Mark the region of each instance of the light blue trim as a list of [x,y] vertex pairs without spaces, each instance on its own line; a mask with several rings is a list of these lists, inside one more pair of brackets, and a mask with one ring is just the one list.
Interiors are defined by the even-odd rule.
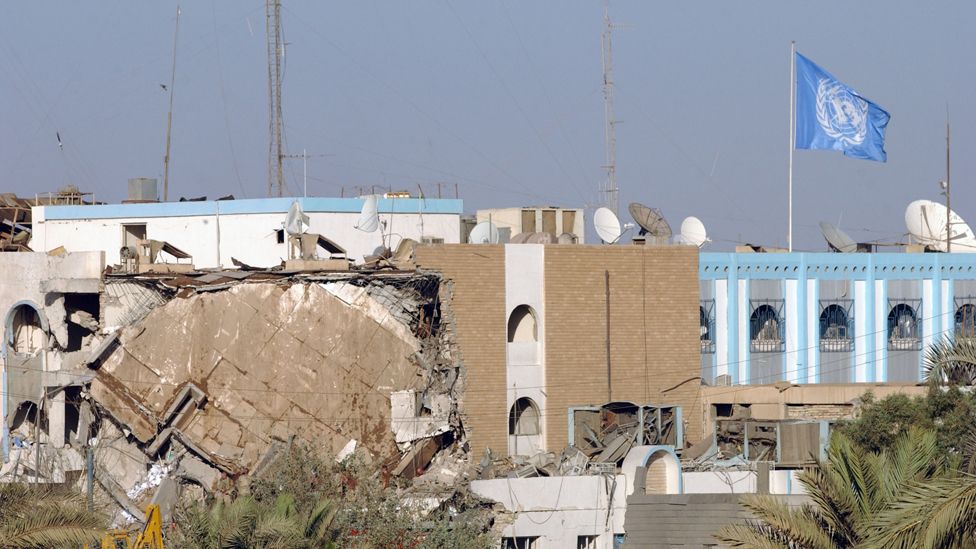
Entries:
[[[21,306],[28,306],[34,309],[37,314],[45,334],[49,333],[49,324],[41,308],[34,302],[30,300],[20,300],[12,305],[5,316],[3,337],[0,343],[0,359],[3,363],[2,388],[2,395],[0,395],[2,410],[2,458],[4,463],[9,463],[9,431],[7,423],[9,410],[7,406],[8,400],[8,384],[7,367],[8,345],[13,344],[13,316],[16,309]],[[47,343],[45,335],[45,348]]]
[[[814,321],[815,331],[815,345],[813,349],[814,353],[814,357],[812,366],[814,369],[814,382],[819,384],[821,381],[821,362],[820,339],[822,335],[820,331],[820,285],[819,281],[815,281],[813,288],[813,302],[815,305],[816,316]],[[853,285],[851,285],[851,290],[853,295]]]
[[798,287],[797,292],[797,338],[796,367],[798,379],[800,383],[804,384],[808,383],[807,361],[808,353],[807,346],[808,338],[807,338],[809,315],[808,304],[808,284],[806,274],[806,257],[801,257],[800,275],[797,282]]
[[[207,216],[216,215],[218,206],[221,214],[239,214],[286,213],[296,199],[305,213],[359,213],[365,200],[357,198],[264,198],[220,201],[90,205],[86,206],[44,206],[44,220],[68,220]],[[382,214],[394,213],[459,214],[463,213],[463,201],[459,199],[422,199],[416,198],[382,199],[378,199],[378,211]]]
[[[751,384],[751,367],[750,363],[751,353],[751,331],[750,282],[748,279],[744,285],[744,291],[743,302],[746,308],[741,314],[744,321],[744,325],[743,330],[746,343],[745,348],[745,356],[741,358],[744,377],[744,384]],[[736,344],[738,347],[738,340]]]
[[873,271],[873,279],[919,279],[931,278],[937,268],[943,279],[976,279],[976,262],[971,254],[963,253],[938,254],[930,253],[815,253],[801,252],[789,253],[740,253],[706,252],[699,255],[699,275],[701,280],[722,278],[726,276],[726,268],[736,267],[738,279],[758,278],[765,279],[799,279],[801,265],[804,261],[807,279],[840,280],[868,280],[869,268]]
[[727,294],[727,306],[728,344],[726,362],[727,360],[727,372],[730,377],[731,385],[739,385],[739,374],[738,352],[741,335],[738,328],[738,292],[737,257],[731,256],[731,266],[726,266]]
[[[872,342],[876,342],[876,338],[875,331],[882,331],[884,344],[879,349],[875,348],[875,358],[880,362],[882,371],[881,379],[876,381],[887,382],[888,378],[888,346],[887,342],[889,338],[887,321],[888,309],[888,281],[886,280],[882,283],[881,295],[878,300],[881,306],[882,315],[880,320],[884,323],[883,327],[877,327],[871,331],[872,335]],[[872,364],[871,372],[876,372],[876,364]],[[918,312],[917,315],[921,316],[923,312]]]
[[950,280],[947,285],[947,289],[945,301],[948,305],[950,314],[949,319],[949,326],[945,327],[944,335],[954,341],[955,327],[955,317],[956,309],[954,299],[954,281]]
[[[932,329],[931,340],[933,343],[942,337],[942,317],[943,305],[941,293],[941,269],[936,267],[932,280]],[[918,377],[916,378],[920,381],[924,379],[924,359],[925,353],[923,349],[919,354]],[[940,266],[939,258],[936,256],[936,266]],[[924,309],[924,291],[923,293],[923,311]]]
[[[868,254],[868,262],[867,277],[865,281],[865,329],[866,333],[864,337],[865,341],[865,382],[873,382],[875,367],[876,340],[875,327],[875,318],[877,314],[877,305],[875,302],[875,274],[876,270],[873,261],[874,254]],[[857,382],[856,367],[855,370],[855,376],[853,381]],[[858,348],[855,344],[855,354]]]
[[670,455],[674,460],[677,465],[678,469],[679,494],[683,494],[683,472],[680,459],[677,456],[674,447],[667,445],[653,445],[648,447],[648,450],[641,463],[641,467],[646,467],[648,462],[653,455],[659,452],[664,452]]

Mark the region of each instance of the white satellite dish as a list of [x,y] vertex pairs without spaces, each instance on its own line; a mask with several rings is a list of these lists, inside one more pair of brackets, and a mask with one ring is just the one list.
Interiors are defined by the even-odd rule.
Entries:
[[918,200],[909,204],[905,213],[905,220],[908,231],[916,242],[938,251],[947,252],[946,237],[946,222],[948,214],[951,248],[952,252],[976,252],[976,235],[966,222],[955,212],[948,212],[943,204],[927,200]]
[[705,227],[701,221],[697,218],[692,216],[686,218],[682,221],[680,233],[681,243],[696,246],[700,248],[703,244],[710,241],[707,235]]
[[308,229],[310,222],[309,217],[303,211],[299,201],[295,200],[291,205],[286,215],[285,224],[285,230],[288,234],[293,236],[302,234]]
[[494,223],[488,221],[484,221],[477,224],[470,232],[468,238],[468,243],[473,244],[497,244],[499,241],[499,232]]
[[618,217],[608,208],[602,207],[597,209],[594,215],[594,226],[598,235],[604,243],[613,244],[619,239],[622,233],[622,229]]
[[844,232],[830,223],[820,221],[819,225],[823,235],[831,250],[844,253],[852,253],[857,251],[858,247],[856,242]]
[[360,216],[354,228],[366,232],[375,232],[379,227],[378,202],[378,196],[374,194],[366,196],[361,212]]

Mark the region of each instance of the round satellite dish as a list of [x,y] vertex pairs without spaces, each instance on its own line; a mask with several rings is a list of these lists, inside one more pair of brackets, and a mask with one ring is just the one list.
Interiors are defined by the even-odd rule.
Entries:
[[526,243],[528,239],[533,233],[523,232],[524,233],[519,233],[511,237],[509,241],[510,244],[521,244]]
[[575,244],[579,241],[576,235],[572,233],[563,233],[558,236],[557,243],[560,244]]
[[966,222],[955,212],[948,212],[943,204],[927,200],[918,200],[909,204],[905,213],[905,220],[908,231],[916,242],[938,251],[947,251],[946,236],[946,221],[948,216],[950,233],[949,238],[952,252],[976,252],[976,236]]
[[622,233],[622,229],[619,221],[616,215],[609,208],[602,207],[597,209],[594,215],[594,226],[597,233],[603,242],[611,244],[616,242],[620,237]]
[[379,227],[378,204],[378,195],[367,195],[365,199],[360,216],[355,226],[356,229],[366,232],[375,232]]
[[471,231],[468,238],[468,243],[473,244],[497,244],[499,241],[499,232],[495,224],[487,221],[484,221],[477,224]]
[[635,202],[628,205],[628,209],[629,213],[641,229],[639,233],[641,235],[649,234],[649,235],[666,239],[672,237],[672,230],[663,215],[658,209],[651,208]]
[[820,221],[819,225],[823,235],[827,242],[831,250],[844,253],[852,253],[857,251],[857,243],[844,232],[830,223]]
[[700,248],[704,243],[710,241],[703,223],[697,218],[692,216],[686,218],[682,221],[680,237],[681,243],[696,246]]

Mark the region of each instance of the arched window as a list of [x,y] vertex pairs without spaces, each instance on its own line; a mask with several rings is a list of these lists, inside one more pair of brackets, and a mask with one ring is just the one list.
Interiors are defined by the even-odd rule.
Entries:
[[520,305],[513,310],[508,321],[508,342],[538,342],[538,331],[536,313],[532,308],[526,305]]
[[11,331],[9,343],[13,352],[21,354],[33,354],[42,349],[45,343],[46,335],[44,331],[40,317],[36,309],[29,305],[23,304],[16,307],[12,312],[10,327]]
[[845,352],[851,350],[851,333],[850,312],[853,302],[849,300],[843,300],[832,303],[821,301],[821,312],[819,320],[820,326],[820,345],[821,351],[832,351]]
[[891,307],[887,321],[889,350],[920,350],[920,342],[916,310],[910,305],[906,303],[897,303]]
[[509,420],[509,435],[537,435],[541,433],[540,424],[540,415],[538,407],[530,398],[522,397],[515,402],[510,411]]
[[[774,352],[781,351],[783,342],[782,335],[782,328],[779,307],[769,303],[754,304],[753,311],[750,317],[750,327],[751,351],[756,352]],[[776,300],[777,305],[781,304],[781,300]]]
[[957,308],[954,316],[955,326],[955,333],[956,337],[965,338],[972,338],[976,337],[976,306],[972,303],[965,303]]

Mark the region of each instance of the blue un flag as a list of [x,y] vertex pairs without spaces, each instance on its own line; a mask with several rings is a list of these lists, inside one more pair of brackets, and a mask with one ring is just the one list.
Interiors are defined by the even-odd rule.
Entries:
[[885,130],[890,118],[889,113],[876,104],[865,98],[801,54],[796,53],[796,114],[795,149],[829,149],[841,151],[847,156],[884,162],[887,156],[884,148]]

